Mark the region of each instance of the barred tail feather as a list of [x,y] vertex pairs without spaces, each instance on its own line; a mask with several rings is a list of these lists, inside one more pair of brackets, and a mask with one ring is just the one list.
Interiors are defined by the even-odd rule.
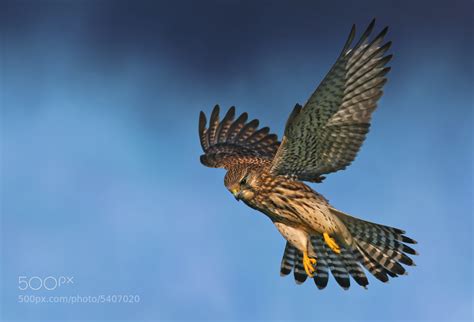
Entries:
[[387,270],[382,267],[365,252],[363,248],[360,248],[357,244],[356,246],[357,250],[356,255],[356,257],[363,266],[375,277],[382,282],[388,282],[389,279],[387,275]]
[[315,237],[314,235],[311,239],[313,248],[317,255],[316,270],[316,274],[314,278],[314,281],[318,289],[323,289],[327,286],[329,277],[329,270],[328,265],[326,259],[326,255],[322,238]]
[[404,268],[395,260],[394,261],[395,256],[390,256],[382,251],[376,247],[364,241],[361,240],[356,242],[361,245],[369,254],[376,261],[383,267],[394,274],[400,275],[404,275],[406,272]]
[[348,273],[344,262],[340,254],[335,253],[324,243],[325,254],[327,262],[332,274],[339,285],[345,290],[349,289],[350,285],[350,281]]
[[351,250],[346,248],[341,248],[341,255],[348,272],[351,276],[356,282],[356,283],[365,288],[366,288],[369,283],[364,271]]
[[303,263],[303,255],[301,251],[297,250],[296,251],[296,259],[294,269],[294,277],[297,284],[301,284],[305,282],[308,276],[304,268]]
[[296,248],[292,246],[289,242],[287,242],[285,247],[284,254],[282,259],[280,271],[280,275],[283,276],[289,275],[294,268],[295,264],[296,254]]

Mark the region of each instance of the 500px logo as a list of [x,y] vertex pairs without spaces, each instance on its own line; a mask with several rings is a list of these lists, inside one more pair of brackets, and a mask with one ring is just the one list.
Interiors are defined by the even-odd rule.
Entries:
[[61,287],[66,285],[70,285],[74,284],[74,277],[68,276],[49,276],[45,277],[33,276],[30,277],[26,276],[18,276],[18,289],[22,291],[31,290],[35,291],[40,290],[46,290],[50,291],[55,290]]

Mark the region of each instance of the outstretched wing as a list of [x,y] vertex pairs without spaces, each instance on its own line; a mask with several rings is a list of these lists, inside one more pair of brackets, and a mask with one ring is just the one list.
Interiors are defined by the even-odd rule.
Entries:
[[204,154],[200,156],[201,163],[209,167],[226,168],[235,162],[238,162],[241,158],[250,157],[272,160],[277,150],[280,143],[276,134],[269,134],[270,130],[267,126],[258,130],[259,122],[257,119],[247,122],[248,114],[243,112],[235,121],[235,107],[231,107],[221,121],[219,121],[219,113],[220,107],[216,105],[211,114],[209,126],[210,127],[206,128],[207,119],[204,113],[200,111],[199,128],[199,135]]
[[373,20],[356,44],[351,47],[355,34],[355,26],[353,26],[345,45],[337,61],[316,90],[309,99],[303,108],[298,104],[291,114],[287,122],[282,142],[272,163],[272,173],[276,175],[289,175],[305,181],[319,181],[321,175],[344,169],[354,160],[369,130],[371,115],[376,108],[378,99],[383,95],[382,88],[386,81],[385,76],[391,68],[385,66],[393,55],[385,55],[392,42],[383,43],[388,27],[384,29],[369,42],[369,37],[373,29],[375,20]]

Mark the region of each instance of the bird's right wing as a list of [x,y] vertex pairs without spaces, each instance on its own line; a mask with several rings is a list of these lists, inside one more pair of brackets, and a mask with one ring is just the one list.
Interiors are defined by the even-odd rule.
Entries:
[[247,113],[242,113],[235,121],[235,108],[231,107],[221,121],[219,121],[219,106],[216,105],[211,114],[208,128],[206,128],[207,121],[204,113],[201,110],[199,121],[199,134],[200,140],[204,153],[200,159],[202,164],[209,167],[222,168],[227,168],[233,164],[241,161],[245,158],[257,158],[261,159],[272,160],[280,143],[276,134],[269,134],[270,129],[266,127],[258,129],[259,121],[255,119],[251,121],[247,122],[248,117]]
[[298,104],[288,119],[283,139],[272,165],[272,174],[277,175],[287,175],[305,181],[318,181],[322,175],[344,169],[353,161],[364,140],[369,129],[372,112],[376,109],[378,99],[382,96],[382,88],[386,81],[385,75],[391,68],[385,66],[390,59],[392,55],[384,55],[390,46],[391,42],[383,43],[387,28],[384,29],[369,42],[369,38],[374,26],[373,20],[357,43],[351,47],[355,34],[355,27],[353,26],[347,41],[337,61],[302,109]]

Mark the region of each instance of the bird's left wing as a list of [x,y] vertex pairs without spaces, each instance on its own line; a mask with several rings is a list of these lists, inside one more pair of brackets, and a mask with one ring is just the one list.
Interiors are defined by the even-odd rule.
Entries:
[[259,121],[255,119],[247,122],[248,117],[247,113],[243,113],[234,120],[235,114],[235,108],[231,107],[220,122],[219,117],[219,113],[220,107],[216,105],[211,114],[208,128],[206,128],[207,121],[204,113],[200,112],[199,127],[199,134],[200,140],[204,153],[200,158],[202,164],[209,167],[222,168],[226,168],[247,158],[258,159],[272,160],[277,150],[280,143],[276,134],[269,134],[270,130],[268,127],[258,129]]
[[382,88],[386,81],[385,75],[391,68],[385,66],[392,56],[385,54],[392,42],[383,43],[388,28],[384,29],[369,42],[369,37],[376,21],[372,21],[357,43],[351,47],[355,34],[355,26],[352,27],[350,34],[342,51],[336,62],[319,86],[309,99],[303,108],[298,104],[291,114],[286,124],[285,133],[278,151],[272,163],[272,173],[276,175],[288,175],[304,181],[320,181],[321,175],[344,169],[353,161],[364,140],[369,129],[371,116],[376,107],[378,99],[382,96]]

